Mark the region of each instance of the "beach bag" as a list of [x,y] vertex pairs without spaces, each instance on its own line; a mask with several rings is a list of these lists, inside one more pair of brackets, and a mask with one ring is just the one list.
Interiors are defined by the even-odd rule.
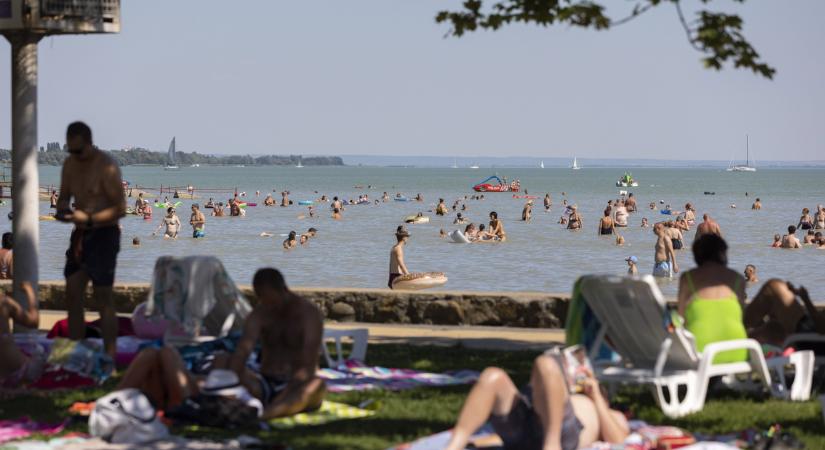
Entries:
[[137,389],[130,388],[112,392],[97,400],[89,418],[89,431],[92,436],[98,437],[115,444],[142,444],[165,438],[169,435],[168,429],[159,421],[155,409],[145,395]]
[[55,338],[47,362],[50,370],[62,370],[100,381],[105,380],[114,371],[114,360],[102,350],[102,346],[89,340],[75,341],[63,338]]
[[187,398],[181,406],[166,412],[165,417],[174,421],[221,429],[259,429],[258,409],[237,398],[225,396],[202,394],[195,397]]

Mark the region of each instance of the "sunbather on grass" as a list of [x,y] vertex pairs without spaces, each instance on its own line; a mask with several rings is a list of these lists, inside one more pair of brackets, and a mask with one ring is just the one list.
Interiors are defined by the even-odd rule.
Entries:
[[571,394],[560,357],[542,355],[535,360],[529,385],[520,392],[506,373],[501,368],[489,367],[483,371],[464,404],[447,449],[452,450],[464,449],[470,436],[489,419],[503,442],[505,450],[572,450],[589,445],[598,440],[621,444],[630,432],[627,422],[621,413],[611,409],[596,380],[591,374],[580,383],[584,394]]
[[39,312],[36,298],[32,284],[28,282],[23,282],[21,288],[26,297],[27,308],[23,309],[13,298],[0,292],[0,385],[7,381],[11,384],[18,384],[25,371],[28,357],[22,353],[15,343],[9,328],[9,319],[25,327],[36,328],[39,322]]
[[[271,268],[258,270],[253,279],[253,287],[259,302],[247,318],[242,336],[229,362],[229,368],[238,374],[242,384],[264,405],[263,419],[281,417],[317,409],[322,403],[326,390],[324,382],[316,376],[323,330],[322,315],[314,304],[293,293],[288,289],[280,272]],[[251,370],[245,364],[259,339],[261,343],[260,374]]]
[[142,350],[132,362],[117,387],[118,390],[130,388],[138,389],[145,394],[156,408],[166,410],[181,405],[186,398],[196,395],[198,391],[197,384],[192,375],[186,370],[185,365],[178,351],[170,347],[163,347],[159,349],[149,348]]

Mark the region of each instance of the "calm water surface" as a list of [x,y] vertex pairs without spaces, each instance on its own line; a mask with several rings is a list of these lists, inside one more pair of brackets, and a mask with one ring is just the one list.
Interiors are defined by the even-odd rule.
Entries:
[[[622,169],[585,169],[578,171],[559,169],[498,169],[499,175],[519,180],[532,195],[551,193],[555,204],[550,214],[545,214],[538,199],[532,223],[519,222],[523,201],[505,193],[488,193],[485,201],[468,201],[465,216],[477,223],[486,223],[489,211],[498,211],[508,234],[508,243],[487,245],[458,245],[439,238],[439,229],[452,230],[453,215],[442,219],[430,213],[431,223],[409,226],[412,236],[407,252],[407,266],[413,271],[445,271],[450,279],[444,289],[568,292],[577,276],[589,273],[624,273],[626,256],[637,255],[641,273],[651,272],[655,237],[650,229],[639,228],[642,216],[654,221],[666,218],[658,213],[660,199],[679,210],[687,202],[693,202],[700,216],[706,211],[719,221],[731,247],[730,266],[740,271],[748,262],[757,265],[761,280],[776,276],[807,285],[817,300],[825,300],[825,285],[821,284],[825,251],[806,248],[797,251],[770,249],[771,237],[797,222],[802,208],[825,203],[825,169],[761,169],[755,173],[730,173],[717,169],[639,169],[632,171],[641,186],[631,189],[641,207],[623,233],[628,244],[617,248],[612,237],[596,237],[596,226],[608,199],[619,197],[614,182],[623,173]],[[163,214],[157,208],[151,222],[130,215],[122,221],[123,243],[117,266],[118,281],[149,281],[155,259],[162,255],[210,254],[220,257],[237,283],[249,283],[256,268],[272,265],[284,271],[289,283],[296,286],[382,287],[386,285],[389,251],[394,242],[394,230],[407,215],[432,209],[440,196],[451,206],[453,200],[472,194],[471,186],[492,174],[491,169],[324,167],[199,167],[170,172],[157,167],[123,167],[124,179],[142,186],[192,185],[198,188],[235,188],[250,193],[245,200],[262,204],[265,192],[290,190],[296,207],[249,207],[244,218],[207,218],[206,239],[192,240],[188,224],[176,242],[151,236]],[[408,195],[423,194],[425,203],[392,202],[375,206],[348,206],[341,221],[332,221],[326,204],[319,206],[319,218],[298,219],[307,208],[297,206],[297,200],[316,199],[322,194],[349,199],[365,193],[375,200],[384,191]],[[71,226],[45,220],[40,223],[41,249],[40,259],[42,280],[60,280]],[[558,225],[564,191],[569,202],[578,204],[584,218],[584,231],[570,232]],[[319,229],[319,236],[307,247],[287,252],[281,249],[282,233],[305,231],[310,225]],[[59,167],[40,167],[40,184],[59,183]],[[677,253],[677,261],[684,270],[694,265],[688,250]],[[661,282],[665,294],[676,294],[677,281]],[[188,223],[188,200],[177,209],[183,223]],[[762,198],[763,211],[749,210],[754,197]],[[131,238],[138,235],[143,243],[138,249],[131,246]],[[232,194],[207,194],[225,202]],[[276,233],[276,237],[258,237],[263,230]],[[693,230],[685,234],[688,249],[693,237]],[[646,204],[657,201],[657,211],[649,211]],[[41,201],[41,212],[48,213],[48,204]],[[355,189],[355,185],[372,185],[372,189]],[[256,189],[263,193],[255,199]]]

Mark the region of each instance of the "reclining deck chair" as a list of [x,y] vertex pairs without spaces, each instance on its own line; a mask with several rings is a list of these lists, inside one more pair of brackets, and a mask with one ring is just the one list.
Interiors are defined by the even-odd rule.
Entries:
[[[190,342],[204,335],[223,337],[232,332],[241,331],[246,317],[251,311],[251,306],[235,285],[218,258],[210,256],[190,256],[182,258],[163,256],[156,261],[145,313],[149,316],[161,317],[173,324],[166,332],[166,337]],[[173,329],[182,331],[183,336],[172,336]]]
[[[710,378],[718,376],[744,374],[756,375],[766,387],[771,387],[771,369],[778,373],[778,378],[784,382],[784,365],[792,364],[797,371],[790,397],[795,400],[805,400],[810,396],[811,376],[813,361],[813,353],[798,352],[789,358],[772,358],[769,364],[764,358],[761,345],[751,338],[710,343],[699,354],[691,334],[681,327],[671,332],[666,327],[666,305],[660,290],[651,275],[639,278],[608,276],[584,276],[581,280],[582,293],[587,304],[602,325],[590,352],[599,379],[609,383],[653,384],[656,401],[667,416],[678,417],[699,411],[703,408]],[[594,358],[605,341],[621,356],[621,363],[604,365]],[[717,354],[731,350],[747,350],[749,360],[730,363],[713,363]],[[788,393],[780,389],[772,389],[773,394],[787,397]],[[684,397],[680,396],[680,388],[684,388]]]

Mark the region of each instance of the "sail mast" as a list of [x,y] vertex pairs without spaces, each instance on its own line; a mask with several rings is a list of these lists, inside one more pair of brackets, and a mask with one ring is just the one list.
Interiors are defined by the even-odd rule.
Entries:
[[750,135],[746,134],[746,166],[750,166],[749,159],[749,136]]

